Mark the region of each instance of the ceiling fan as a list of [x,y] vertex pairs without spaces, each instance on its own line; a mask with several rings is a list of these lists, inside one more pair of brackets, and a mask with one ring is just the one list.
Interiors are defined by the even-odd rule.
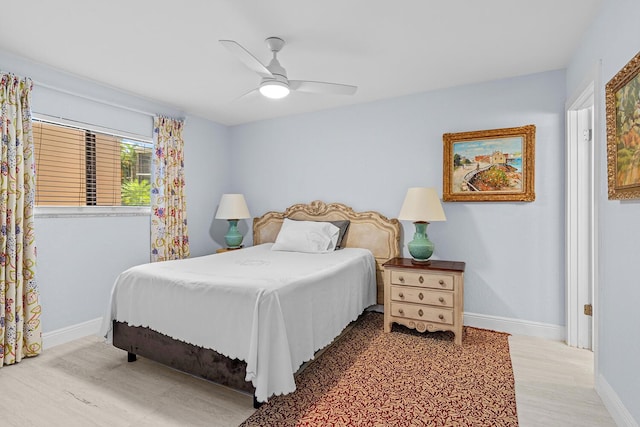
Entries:
[[262,77],[261,83],[257,89],[263,96],[274,99],[284,98],[292,91],[308,92],[312,93],[346,95],[353,95],[357,90],[357,86],[315,81],[295,80],[289,80],[287,76],[286,70],[282,67],[277,58],[277,53],[283,48],[285,41],[278,37],[270,37],[265,40],[269,48],[273,54],[273,57],[268,65],[264,65],[253,55],[238,43],[232,40],[219,40],[221,44],[233,54],[247,67]]

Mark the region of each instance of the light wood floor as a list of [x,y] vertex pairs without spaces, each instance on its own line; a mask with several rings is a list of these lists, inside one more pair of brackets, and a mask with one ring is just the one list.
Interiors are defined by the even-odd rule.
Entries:
[[594,389],[593,366],[593,352],[569,347],[560,342],[521,336],[510,336],[509,341],[515,380],[517,408],[520,426],[544,426],[581,427],[616,426]]
[[[102,342],[98,337],[89,337],[44,351],[40,356],[0,369],[0,426],[83,426],[236,426],[253,413],[251,397],[181,373],[141,358],[136,363],[126,363],[126,353]],[[592,357],[590,352],[570,348],[560,343],[525,337],[513,336],[510,341],[516,384],[516,396],[520,426],[615,426],[594,390],[591,371]]]

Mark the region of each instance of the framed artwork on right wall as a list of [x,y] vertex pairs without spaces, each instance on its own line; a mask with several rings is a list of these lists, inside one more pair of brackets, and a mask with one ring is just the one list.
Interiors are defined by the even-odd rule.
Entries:
[[606,97],[607,158],[608,174],[608,196],[609,200],[632,199],[640,198],[640,53],[638,53],[608,82],[605,89]]

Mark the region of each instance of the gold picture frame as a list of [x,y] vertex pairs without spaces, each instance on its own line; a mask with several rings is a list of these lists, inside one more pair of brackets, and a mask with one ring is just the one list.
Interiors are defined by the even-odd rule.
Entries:
[[535,201],[534,183],[535,163],[535,124],[518,127],[456,133],[444,133],[443,138],[443,151],[444,155],[443,172],[443,201]]
[[640,57],[640,51],[607,83],[605,88],[606,102],[607,156],[608,175],[608,199],[615,200],[640,198]]

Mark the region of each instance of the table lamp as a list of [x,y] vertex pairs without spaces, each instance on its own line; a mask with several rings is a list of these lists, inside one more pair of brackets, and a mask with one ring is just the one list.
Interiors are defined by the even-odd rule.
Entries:
[[427,263],[432,255],[434,249],[434,245],[428,238],[426,231],[427,226],[429,222],[440,221],[447,221],[439,198],[435,189],[429,188],[416,187],[408,189],[405,199],[398,217],[399,220],[413,221],[415,225],[416,230],[412,241],[408,243],[408,249],[413,259],[413,263]]
[[243,239],[243,235],[238,231],[237,224],[239,219],[245,219],[251,217],[245,200],[243,194],[223,194],[218,207],[215,218],[218,219],[227,219],[229,223],[229,229],[225,237],[225,241],[228,248],[240,248]]

